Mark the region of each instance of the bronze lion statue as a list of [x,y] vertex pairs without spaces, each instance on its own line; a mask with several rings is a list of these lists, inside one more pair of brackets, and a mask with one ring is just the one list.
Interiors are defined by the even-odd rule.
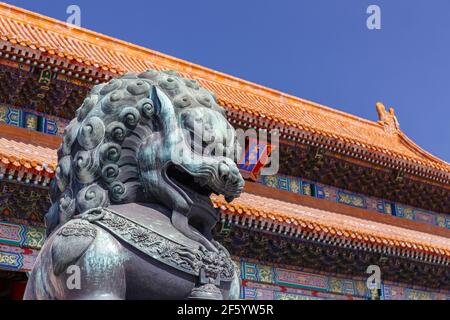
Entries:
[[25,299],[237,299],[239,294],[239,283],[234,264],[225,248],[213,240],[212,231],[219,218],[219,211],[211,205],[210,194],[222,194],[230,202],[241,193],[245,183],[233,159],[240,151],[235,132],[226,119],[224,109],[218,105],[214,95],[202,87],[194,80],[181,77],[177,72],[149,70],[138,74],[130,73],[94,87],[65,131],[62,144],[58,152],[58,165],[50,193],[53,204],[46,215],[47,239],[37,259],[25,292]]

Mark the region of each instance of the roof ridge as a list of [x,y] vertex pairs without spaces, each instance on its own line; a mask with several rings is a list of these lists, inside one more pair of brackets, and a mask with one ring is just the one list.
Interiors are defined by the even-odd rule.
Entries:
[[[24,9],[2,2],[0,2],[0,15],[6,11],[12,11],[17,12],[16,16],[21,18],[23,23],[32,24],[29,20],[21,17],[26,15],[30,17],[37,18],[46,21],[50,24],[57,24],[62,27],[56,31],[66,34],[67,30],[77,31],[77,34],[71,34],[70,37],[75,37],[83,41],[91,42],[98,46],[97,38],[102,38],[108,41],[101,44],[116,52],[118,48],[114,48],[108,43],[114,42],[125,46],[131,48],[141,55],[144,61],[149,60],[148,54],[156,55],[162,58],[193,68],[193,72],[197,70],[218,76],[226,78],[235,82],[235,84],[243,84],[252,88],[252,94],[262,96],[276,101],[283,104],[282,98],[287,99],[296,103],[305,104],[322,109],[337,115],[363,122],[372,126],[379,127],[375,121],[354,115],[341,110],[335,109],[328,106],[275,89],[219,71],[182,59],[151,49],[147,48],[85,28],[76,26],[68,28],[66,23],[60,20],[37,13]],[[221,85],[231,86],[238,89],[243,89],[241,85],[233,85],[229,82],[224,83],[220,82]],[[261,95],[255,92],[255,90],[262,90],[271,94],[271,98],[265,95]],[[88,39],[85,37],[78,37],[80,31],[84,35],[95,36],[95,39]],[[206,80],[217,82],[217,79],[208,79]]]
[[447,166],[450,171],[450,163],[444,160],[439,158],[421,147],[408,137],[403,131],[399,131],[398,134],[403,143],[408,147],[412,148],[415,151],[419,153],[430,160],[442,163]]
[[[440,235],[436,235],[417,230],[410,229],[377,221],[368,220],[331,211],[312,207],[307,205],[296,204],[277,199],[270,199],[264,196],[243,192],[239,198],[236,198],[232,203],[227,203],[222,196],[213,195],[212,199],[216,206],[230,211],[232,214],[243,217],[250,216],[254,219],[267,220],[272,221],[273,224],[283,225],[287,225],[295,229],[307,229],[308,226],[301,226],[301,222],[314,225],[309,229],[313,232],[324,232],[323,228],[339,230],[343,232],[349,232],[372,236],[379,239],[397,242],[414,243],[427,247],[436,253],[441,249],[445,251],[446,256],[450,256],[450,239]],[[254,203],[262,203],[260,202],[268,203],[266,207],[256,207]],[[321,226],[322,230],[317,231],[315,227]]]
[[[318,133],[340,138],[345,141],[354,141],[357,145],[370,146],[375,150],[389,154],[397,154],[401,157],[433,168],[450,172],[450,164],[430,154],[408,139],[402,138],[405,134],[398,128],[392,132],[388,132],[382,123],[364,118],[277,90],[270,88],[150,49],[84,28],[69,25],[65,22],[4,3],[0,1],[0,19],[7,21],[3,38],[12,43],[18,42],[36,49],[77,60],[88,65],[92,64],[116,74],[126,71],[140,71],[151,68],[159,69],[172,68],[187,76],[199,79],[207,87],[220,92],[219,98],[230,104],[235,109],[247,112],[255,116],[265,117],[276,122]],[[42,43],[35,34],[43,33],[52,40]],[[21,28],[27,29],[22,33]]]

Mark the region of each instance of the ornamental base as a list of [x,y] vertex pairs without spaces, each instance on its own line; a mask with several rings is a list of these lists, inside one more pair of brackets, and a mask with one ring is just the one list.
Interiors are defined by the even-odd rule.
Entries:
[[216,285],[212,284],[206,284],[199,287],[197,287],[193,288],[188,298],[188,299],[193,300],[223,300],[223,296],[220,290]]

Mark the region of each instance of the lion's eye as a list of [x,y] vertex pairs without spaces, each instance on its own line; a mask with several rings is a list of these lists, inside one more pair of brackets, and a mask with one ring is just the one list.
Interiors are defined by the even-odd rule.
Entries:
[[188,96],[183,96],[179,97],[176,97],[174,100],[174,106],[179,108],[183,108],[187,107],[191,105],[191,98]]
[[127,87],[127,91],[131,93],[133,95],[141,95],[147,93],[150,89],[150,85],[143,81],[139,80],[138,81],[130,83]]
[[198,101],[203,105],[207,107],[211,107],[211,98],[207,96],[203,95],[201,95],[196,97],[197,101]]
[[160,84],[163,88],[168,90],[172,90],[178,87],[177,83],[174,78],[170,77],[167,78],[160,82]]
[[197,82],[198,81],[196,81],[192,79],[184,79],[184,82],[186,86],[195,90],[199,90],[199,86]]

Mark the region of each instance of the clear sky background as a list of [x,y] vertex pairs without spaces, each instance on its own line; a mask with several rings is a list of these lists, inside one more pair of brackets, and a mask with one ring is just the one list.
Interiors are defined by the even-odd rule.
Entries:
[[[75,4],[81,7],[81,23],[83,27],[131,42],[239,77],[372,120],[378,120],[374,102],[379,101],[394,107],[402,130],[421,147],[450,163],[450,0],[291,0],[183,0],[129,0],[125,1],[63,0],[8,0],[9,3],[65,21],[68,15],[66,9],[68,5]],[[370,30],[366,28],[367,8],[371,3],[381,7],[381,30]]]

